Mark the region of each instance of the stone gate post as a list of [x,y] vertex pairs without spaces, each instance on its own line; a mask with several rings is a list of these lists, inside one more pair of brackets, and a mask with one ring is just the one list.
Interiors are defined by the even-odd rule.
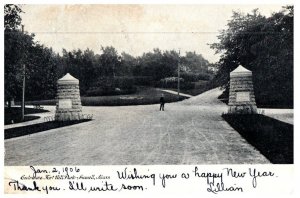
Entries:
[[257,113],[257,107],[256,105],[254,91],[252,79],[252,72],[240,65],[240,66],[230,73],[230,81],[229,100],[228,107],[229,105],[228,112],[230,114],[253,114]]
[[79,86],[79,80],[75,78],[68,73],[66,75],[57,81],[57,100],[56,107],[55,120],[59,121],[80,120],[81,118],[82,107],[81,102]]

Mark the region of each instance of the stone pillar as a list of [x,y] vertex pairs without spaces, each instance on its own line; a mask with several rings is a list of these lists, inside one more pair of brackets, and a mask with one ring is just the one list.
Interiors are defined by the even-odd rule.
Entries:
[[57,81],[57,100],[56,107],[55,120],[60,121],[79,120],[81,119],[81,115],[82,109],[80,95],[79,85],[79,81],[68,73],[63,77]]
[[256,105],[254,92],[252,78],[252,72],[248,70],[240,65],[240,66],[230,73],[230,81],[229,100],[228,107],[229,105],[228,112],[230,114],[253,114],[257,113],[257,107]]

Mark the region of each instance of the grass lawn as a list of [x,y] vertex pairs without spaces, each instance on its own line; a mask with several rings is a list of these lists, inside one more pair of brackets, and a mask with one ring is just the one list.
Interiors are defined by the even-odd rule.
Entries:
[[[10,107],[12,108],[5,107],[5,125],[8,124],[17,123],[21,122],[21,107]],[[40,113],[44,112],[48,112],[48,111],[43,109],[25,108],[25,112],[24,121],[28,121],[40,118],[39,116],[27,115],[29,114]]]
[[255,147],[267,158],[273,163],[278,164],[293,164],[293,125],[283,122],[277,120],[263,115],[258,114],[248,115],[234,115],[227,114],[222,117],[236,130],[251,144]]
[[80,123],[88,121],[91,121],[87,119],[84,120],[68,121],[61,122],[59,121],[44,122],[44,123],[35,124],[21,127],[18,127],[9,129],[5,129],[5,139],[8,139],[22,136],[36,133],[41,132],[48,130],[62,127]]
[[[164,92],[158,89],[150,87],[139,87],[136,93],[134,94],[125,95],[103,96],[93,96],[87,97],[83,96],[81,97],[82,105],[85,106],[118,106],[137,105],[154,104],[158,104],[162,93],[164,95],[166,103],[174,102],[178,101],[178,96],[173,94],[167,93]],[[47,100],[37,101],[27,102],[27,104],[53,105],[57,103],[56,102],[53,98],[53,100]],[[180,100],[186,99],[186,97],[182,96],[180,96]]]

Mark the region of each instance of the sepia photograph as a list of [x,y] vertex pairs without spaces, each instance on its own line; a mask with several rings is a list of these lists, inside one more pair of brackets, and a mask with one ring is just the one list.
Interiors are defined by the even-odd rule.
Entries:
[[287,4],[240,4],[202,4],[189,5],[139,4],[4,4],[4,93],[4,166],[65,165],[99,166],[106,165],[168,165],[257,164],[294,164],[294,6]]

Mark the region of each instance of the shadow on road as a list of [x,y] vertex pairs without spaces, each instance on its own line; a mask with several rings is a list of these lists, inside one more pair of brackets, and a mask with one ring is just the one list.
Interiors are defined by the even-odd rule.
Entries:
[[84,120],[69,121],[65,121],[63,122],[59,121],[55,121],[40,123],[26,126],[13,128],[7,129],[5,129],[5,139],[9,139],[26,135],[28,135],[36,133],[41,132],[52,129],[63,127],[71,125],[78,124],[84,122],[90,121],[92,119],[82,119]]
[[258,114],[248,115],[231,115],[227,114],[222,116],[233,128],[237,131],[251,144],[255,147],[267,158],[273,163],[278,164],[293,164],[293,125],[283,122],[277,120],[263,115]]

